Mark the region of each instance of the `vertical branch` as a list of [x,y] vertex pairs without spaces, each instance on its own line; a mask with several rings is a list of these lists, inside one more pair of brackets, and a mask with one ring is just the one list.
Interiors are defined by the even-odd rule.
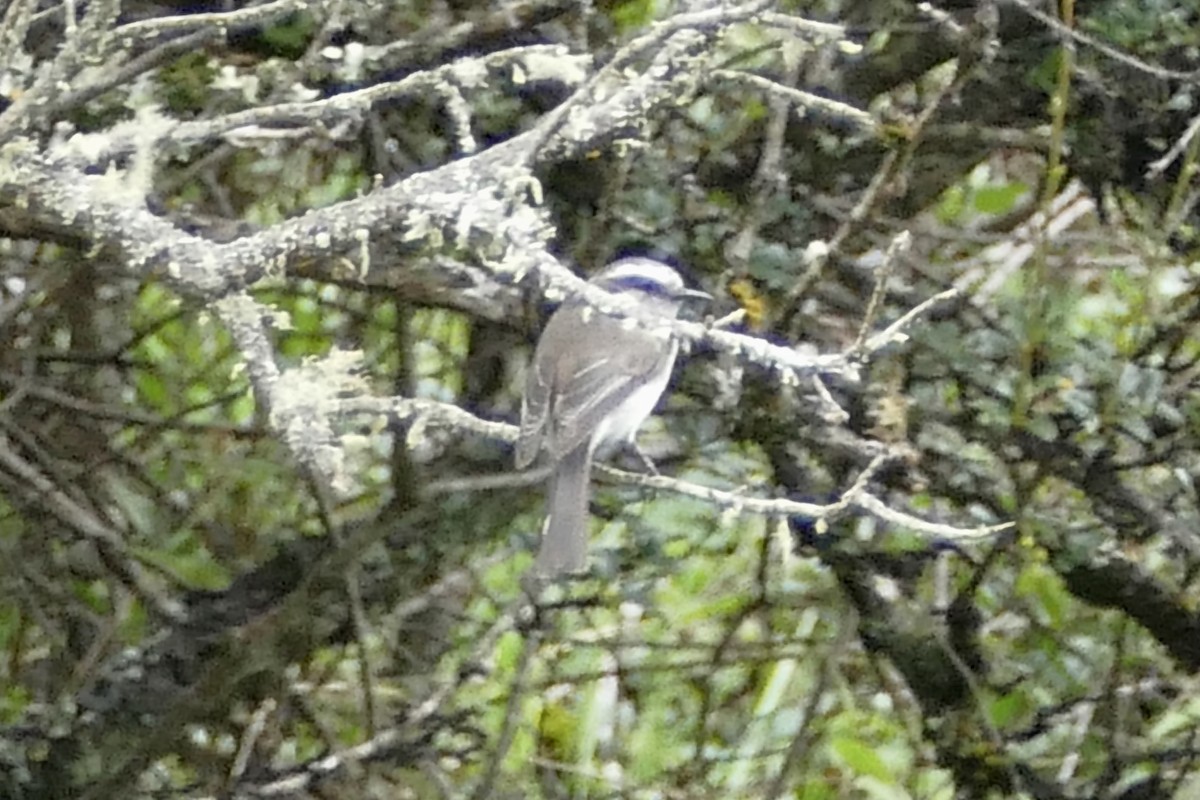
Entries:
[[[756,191],[750,201],[741,229],[728,247],[726,253],[731,267],[739,271],[746,269],[754,244],[763,221],[767,201],[772,192],[786,190],[787,180],[786,172],[780,168],[783,151],[783,142],[792,101],[780,93],[771,93],[767,96],[770,115],[767,125],[761,155],[751,182]],[[785,54],[786,65],[783,80],[785,86],[792,87],[799,80],[801,60],[797,54]]]
[[[1019,376],[1014,392],[1011,418],[1014,428],[1028,425],[1035,389],[1036,378],[1047,332],[1048,296],[1046,284],[1047,278],[1048,242],[1044,226],[1035,230],[1037,250],[1027,273],[1026,291],[1028,300],[1024,342],[1019,355]],[[1040,205],[1044,216],[1048,219],[1051,206],[1060,188],[1066,169],[1062,156],[1066,133],[1066,120],[1074,61],[1074,41],[1064,37],[1060,47],[1056,86],[1049,105],[1051,128],[1049,151]],[[1061,0],[1060,11],[1062,23],[1069,29],[1074,26],[1074,0]]]
[[[514,670],[514,674],[506,704],[501,734],[481,779],[472,795],[473,800],[485,800],[493,795],[496,780],[502,763],[513,741],[517,727],[521,702],[526,697],[527,682],[533,654],[537,651],[542,637],[541,630],[531,626],[525,633],[524,645]],[[514,616],[519,616],[522,612],[518,610]]]

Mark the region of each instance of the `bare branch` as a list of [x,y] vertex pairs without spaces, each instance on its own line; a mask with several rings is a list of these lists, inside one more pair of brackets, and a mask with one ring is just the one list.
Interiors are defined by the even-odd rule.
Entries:
[[15,494],[25,496],[82,537],[93,542],[101,552],[108,556],[105,563],[140,600],[163,619],[178,623],[184,620],[184,611],[179,602],[165,593],[151,578],[129,550],[122,536],[89,511],[78,504],[35,466],[21,457],[6,436],[0,433],[0,469],[10,474]]
[[[162,142],[193,143],[232,133],[241,128],[290,124],[311,127],[319,123],[330,123],[355,118],[379,103],[420,92],[459,93],[458,84],[467,86],[484,81],[488,70],[513,69],[532,59],[550,59],[559,66],[555,71],[556,78],[568,86],[583,78],[591,61],[590,56],[573,56],[562,45],[532,45],[505,50],[480,57],[466,57],[434,69],[414,73],[399,80],[386,82],[312,102],[293,102],[253,108],[212,119],[178,123],[163,130],[156,144]],[[131,146],[133,142],[102,133],[95,136],[109,139],[110,152],[120,152]]]
[[1078,31],[1064,24],[1059,20],[1035,7],[1027,0],[1006,0],[1053,31],[1061,38],[1087,46],[1125,65],[1162,79],[1179,80],[1194,82],[1200,79],[1200,71],[1178,71],[1151,64],[1122,51],[1115,47]]
[[904,331],[936,306],[944,302],[958,297],[961,293],[958,288],[952,288],[943,291],[925,300],[907,312],[881,332],[870,337],[865,344],[865,351],[869,353],[875,352],[886,347],[891,343],[905,341]]
[[[836,503],[818,504],[782,499],[761,498],[703,486],[669,477],[637,474],[600,465],[596,467],[599,474],[620,483],[670,491],[703,500],[720,508],[773,517],[800,516],[815,519],[833,518],[853,509],[865,511],[885,521],[930,535],[960,539],[971,539],[989,536],[1011,527],[1011,523],[989,526],[964,528],[928,522],[889,507],[865,490],[877,470],[894,456],[885,454],[876,457],[848,491]],[[363,398],[344,399],[338,409],[343,413],[394,413],[406,421],[415,419],[411,429],[420,432],[409,436],[411,440],[433,426],[468,432],[508,442],[515,441],[520,431],[517,426],[482,420],[454,405],[433,401],[402,398]],[[525,481],[506,477],[493,481],[486,481],[478,487],[485,489],[508,488],[514,479],[519,484]]]
[[877,268],[874,289],[857,336],[850,348],[851,353],[861,350],[865,345],[868,332],[873,323],[887,289],[887,283],[900,256],[910,249],[912,241],[911,233],[903,231],[894,237],[885,254],[883,263]]
[[220,30],[236,27],[261,25],[281,18],[312,5],[314,0],[275,0],[266,3],[225,12],[201,13],[152,18],[122,25],[116,29],[116,35],[127,40],[142,40],[151,39],[174,33],[187,32],[196,28],[211,27]]
[[1189,144],[1200,131],[1200,113],[1193,118],[1184,132],[1174,143],[1162,157],[1150,163],[1145,174],[1147,179],[1152,179],[1157,177],[1163,172],[1188,149]]
[[812,111],[837,120],[848,122],[864,133],[877,136],[879,132],[877,123],[871,115],[853,106],[786,86],[754,74],[729,70],[716,70],[713,75],[726,80],[746,84],[766,91],[769,95],[781,98],[797,106],[800,113]]

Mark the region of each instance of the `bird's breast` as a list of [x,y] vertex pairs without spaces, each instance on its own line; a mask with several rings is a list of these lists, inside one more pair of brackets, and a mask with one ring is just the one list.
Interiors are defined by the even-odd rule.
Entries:
[[598,425],[592,439],[594,451],[598,451],[602,457],[607,452],[624,443],[633,441],[637,431],[645,420],[652,413],[664,391],[669,380],[678,349],[678,344],[673,341],[658,373],[630,393],[626,399]]

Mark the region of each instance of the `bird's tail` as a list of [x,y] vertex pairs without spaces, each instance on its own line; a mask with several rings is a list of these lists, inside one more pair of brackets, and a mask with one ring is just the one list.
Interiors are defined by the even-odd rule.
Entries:
[[588,503],[591,455],[589,443],[585,441],[556,464],[550,480],[547,515],[536,565],[537,573],[547,577],[556,577],[565,573],[582,571],[586,565],[588,536]]

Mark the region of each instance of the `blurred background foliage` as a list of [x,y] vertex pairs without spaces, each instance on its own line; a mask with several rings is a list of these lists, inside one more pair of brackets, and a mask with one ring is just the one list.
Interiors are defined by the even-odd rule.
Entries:
[[[828,420],[809,380],[794,386],[710,352],[692,352],[640,440],[665,475],[750,496],[835,501],[881,451],[895,454],[871,486],[895,509],[961,529],[1013,520],[1012,534],[957,540],[857,516],[778,520],[602,479],[593,501],[592,574],[516,617],[542,514],[537,486],[483,486],[512,467],[508,445],[369,416],[346,416],[339,431],[357,486],[351,500],[330,508],[266,424],[234,342],[207,310],[52,233],[22,230],[0,214],[0,431],[0,796],[19,798],[273,796],[459,798],[1198,798],[1200,532],[1196,174],[1200,11],[1163,0],[913,4],[886,0],[781,1],[777,11],[848,25],[848,43],[811,44],[762,24],[736,25],[718,43],[716,63],[870,110],[885,133],[871,136],[816,108],[799,111],[713,72],[686,101],[650,118],[646,136],[547,166],[539,176],[562,256],[585,273],[628,251],[668,258],[717,298],[714,316],[741,309],[745,331],[785,344],[838,353],[856,340],[875,286],[885,289],[876,329],[949,286],[962,289],[864,367],[862,382],[829,381],[849,421]],[[390,3],[311,3],[284,21],[218,36],[61,115],[79,130],[101,130],[149,101],[182,120],[339,93],[507,47],[558,41],[601,62],[684,3],[428,0]],[[523,362],[549,309],[535,296],[512,318],[486,320],[448,294],[399,290],[385,278],[414,257],[400,246],[393,261],[336,282],[273,275],[252,291],[277,312],[273,333],[280,367],[300,369],[338,350],[361,350],[361,377],[375,393],[450,402],[489,420],[517,419]],[[158,165],[150,205],[182,228],[222,242],[463,156],[443,99],[431,94],[381,103],[354,125],[242,146],[235,138],[182,149]],[[561,83],[496,76],[463,92],[480,148],[521,133],[568,95]],[[124,2],[123,20],[228,9],[223,3]],[[63,36],[58,5],[45,1],[25,47]],[[121,534],[120,558],[73,532],[83,518]],[[914,247],[890,266],[883,253],[897,232],[911,231]],[[183,604],[186,622],[165,617],[155,598]]]

